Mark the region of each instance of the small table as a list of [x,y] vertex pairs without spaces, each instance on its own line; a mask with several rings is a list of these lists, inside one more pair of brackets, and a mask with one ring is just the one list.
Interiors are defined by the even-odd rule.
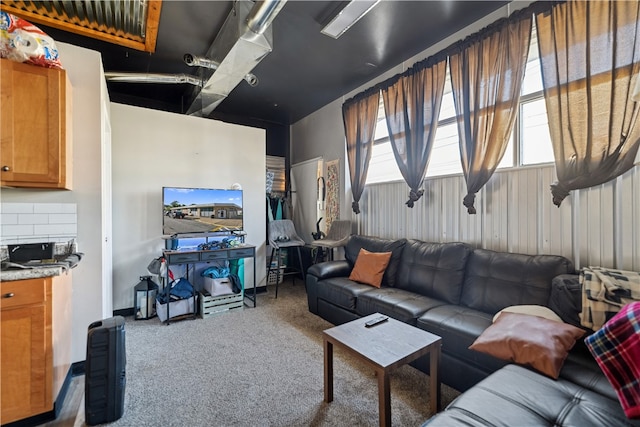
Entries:
[[395,368],[410,362],[430,352],[430,400],[431,410],[440,411],[440,382],[438,378],[438,372],[441,344],[441,337],[391,318],[384,322],[369,328],[365,328],[365,322],[382,315],[377,313],[323,331],[324,351],[324,400],[328,403],[333,400],[333,344],[349,351],[375,370],[378,381],[379,407],[379,418],[381,426],[391,426],[390,385],[388,373]]

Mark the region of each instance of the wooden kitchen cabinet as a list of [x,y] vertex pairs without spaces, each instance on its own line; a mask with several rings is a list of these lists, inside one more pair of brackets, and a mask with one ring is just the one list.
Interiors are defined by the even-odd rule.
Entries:
[[0,425],[49,412],[53,417],[54,403],[69,372],[71,356],[71,274],[64,274],[59,276],[15,281],[0,282]]
[[65,71],[20,63],[6,59],[0,59],[0,92],[1,96],[0,109],[0,166],[1,186],[6,187],[17,187],[63,189],[71,189],[72,182],[71,129],[71,88]]

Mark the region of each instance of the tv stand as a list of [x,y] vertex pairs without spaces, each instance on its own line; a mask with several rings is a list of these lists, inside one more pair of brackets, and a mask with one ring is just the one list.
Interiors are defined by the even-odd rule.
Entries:
[[[166,250],[162,252],[167,264],[167,275],[166,279],[168,284],[170,283],[168,275],[169,267],[173,265],[205,263],[213,261],[224,261],[249,258],[253,258],[253,285],[251,294],[245,292],[247,287],[243,284],[242,289],[242,297],[244,305],[249,306],[244,300],[248,299],[253,303],[253,307],[256,308],[256,271],[255,246],[242,243],[238,245],[226,248],[206,250]],[[167,325],[171,319],[169,311],[170,304],[167,304]],[[197,305],[194,300],[194,316],[197,311]],[[194,297],[195,300],[197,291],[194,290]]]

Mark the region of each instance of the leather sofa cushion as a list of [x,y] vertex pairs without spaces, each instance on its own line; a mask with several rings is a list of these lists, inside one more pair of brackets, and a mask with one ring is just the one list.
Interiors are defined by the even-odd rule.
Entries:
[[459,304],[465,272],[465,265],[473,249],[469,245],[462,243],[432,243],[415,240],[410,240],[406,244],[402,252],[396,287],[409,291],[441,300],[449,304]]
[[428,311],[418,318],[416,323],[417,327],[442,337],[442,351],[473,365],[477,366],[488,372],[492,372],[506,365],[507,362],[486,354],[475,351],[469,350],[469,346],[492,324],[492,315],[458,305],[441,305]]
[[618,399],[615,391],[601,370],[585,345],[583,340],[579,340],[570,352],[560,373],[560,378],[567,380],[580,386],[606,396],[612,400]]
[[369,285],[362,284],[352,281],[345,277],[336,277],[334,278],[326,279],[321,282],[321,286],[317,286],[317,297],[327,301],[335,305],[348,310],[355,311],[357,298],[365,292],[377,289]]
[[361,316],[366,316],[378,312],[412,325],[416,326],[416,319],[426,311],[444,303],[438,300],[400,289],[387,287],[373,290],[359,295],[356,305],[356,312]]
[[552,287],[548,305],[555,312],[559,315],[564,322],[579,327],[583,327],[580,322],[579,314],[582,310],[582,287],[579,281],[579,275],[575,274],[563,274],[552,279]]
[[506,307],[514,305],[533,304],[546,306],[550,298],[552,280],[556,276],[573,272],[573,264],[565,257],[553,255],[527,255],[493,251],[482,249],[475,249],[467,262],[466,273],[462,293],[461,304],[486,313],[494,314]]
[[353,269],[360,250],[363,248],[370,252],[391,252],[392,254],[388,265],[383,276],[382,282],[382,286],[395,286],[398,270],[398,266],[401,255],[407,239],[392,240],[382,239],[377,237],[354,235],[350,237],[345,249],[345,258]]
[[517,365],[509,365],[494,373],[464,393],[448,406],[445,411],[427,421],[424,425],[433,427],[442,426],[454,427],[459,426],[546,426],[640,426],[640,420],[629,420],[624,414],[618,401],[563,379],[554,380]]

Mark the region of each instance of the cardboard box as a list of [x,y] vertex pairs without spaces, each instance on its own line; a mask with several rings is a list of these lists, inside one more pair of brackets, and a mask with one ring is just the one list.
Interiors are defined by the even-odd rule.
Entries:
[[233,294],[231,279],[227,278],[216,278],[204,277],[204,281],[203,285],[204,289],[208,292],[210,296],[217,296],[224,295]]

